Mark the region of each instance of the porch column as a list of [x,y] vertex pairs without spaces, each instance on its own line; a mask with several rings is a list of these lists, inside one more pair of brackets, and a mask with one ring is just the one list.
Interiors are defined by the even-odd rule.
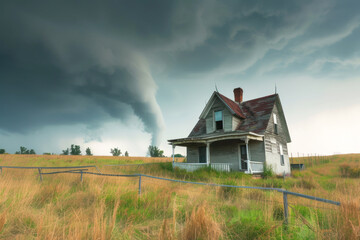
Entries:
[[249,153],[248,144],[249,140],[247,137],[245,140],[246,147],[246,151],[247,161],[246,159],[247,163],[247,173],[250,173],[250,160]]
[[206,154],[207,166],[211,165],[210,164],[210,144],[208,141],[206,148]]
[[176,145],[172,144],[172,149],[173,161],[173,165],[175,161],[175,153],[174,155],[175,150],[175,146]]

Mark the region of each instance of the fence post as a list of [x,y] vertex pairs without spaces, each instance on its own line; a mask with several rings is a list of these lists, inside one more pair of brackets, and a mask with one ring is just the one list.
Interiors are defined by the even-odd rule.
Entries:
[[40,178],[41,183],[43,179],[42,180],[42,175],[41,168],[38,168],[38,169],[39,174]]
[[84,171],[80,170],[81,175],[81,179],[80,179],[82,183],[83,179],[83,172]]
[[139,177],[139,185],[138,194],[141,195],[141,174]]
[[287,225],[288,225],[288,205],[287,192],[283,192],[283,196],[284,212],[284,224]]

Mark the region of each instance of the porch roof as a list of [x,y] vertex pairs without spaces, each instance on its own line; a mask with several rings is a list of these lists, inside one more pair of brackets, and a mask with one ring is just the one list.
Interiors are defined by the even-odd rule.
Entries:
[[231,132],[218,132],[209,134],[199,135],[201,136],[183,138],[168,140],[168,142],[172,145],[182,146],[186,146],[190,144],[203,144],[227,140],[236,140],[236,139],[245,141],[246,139],[251,140],[263,141],[263,135],[251,132],[243,132],[233,131]]

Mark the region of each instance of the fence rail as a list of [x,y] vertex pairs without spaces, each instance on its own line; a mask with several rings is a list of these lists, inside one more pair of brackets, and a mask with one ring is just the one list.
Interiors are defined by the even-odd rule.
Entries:
[[1,171],[3,168],[14,169],[69,169],[86,168],[96,168],[97,171],[100,172],[99,168],[95,165],[89,165],[87,166],[73,166],[55,167],[43,167],[29,166],[31,167],[23,166],[0,166]]
[[[95,166],[84,166],[62,167],[26,167],[4,166],[0,166],[1,170],[3,168],[29,169],[38,169],[41,182],[42,180],[42,175],[59,174],[64,173],[77,174],[81,174],[81,182],[83,179],[83,174],[102,176],[125,177],[139,177],[138,194],[141,195],[141,183],[143,177],[155,179],[172,182],[191,184],[198,185],[220,187],[225,187],[245,189],[253,189],[262,190],[275,191],[279,192],[283,194],[284,215],[285,219],[283,223],[288,224],[288,213],[289,215],[288,206],[288,195],[291,195],[317,201],[335,205],[340,206],[340,202],[335,201],[317,197],[298,193],[285,190],[285,189],[265,187],[245,186],[239,186],[219,184],[198,182],[187,181],[154,176],[143,174],[110,174],[98,172],[88,172],[85,167],[93,167],[99,169]],[[69,168],[73,168],[73,170],[60,171],[44,173],[40,170],[45,169],[67,169]]]

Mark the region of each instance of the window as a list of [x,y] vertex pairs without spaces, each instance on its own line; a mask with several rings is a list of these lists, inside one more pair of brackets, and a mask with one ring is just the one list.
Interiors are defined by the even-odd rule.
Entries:
[[215,124],[216,130],[219,130],[223,129],[223,115],[222,111],[215,111]]
[[283,149],[281,144],[279,144],[280,154],[280,162],[283,167],[284,165],[284,160]]
[[273,114],[274,128],[274,133],[277,134],[278,134],[278,130],[277,119],[277,117],[275,113]]

